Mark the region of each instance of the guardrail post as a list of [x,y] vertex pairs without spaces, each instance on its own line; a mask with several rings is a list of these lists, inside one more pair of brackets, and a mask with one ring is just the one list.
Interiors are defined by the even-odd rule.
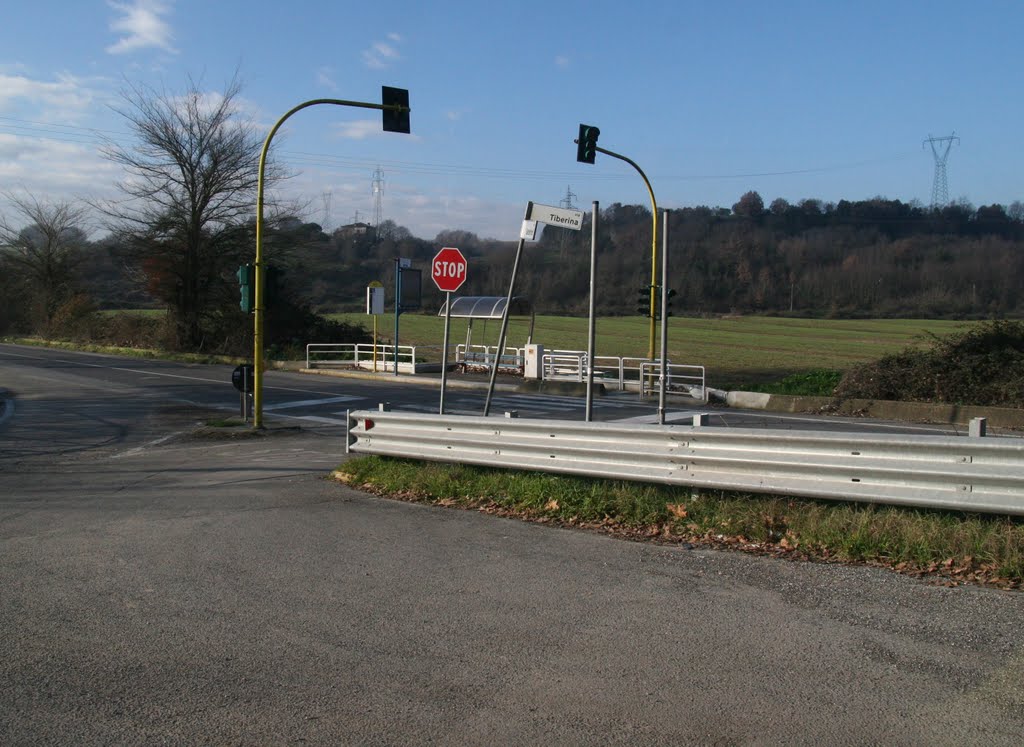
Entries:
[[708,426],[710,417],[707,413],[703,414],[697,414],[693,415],[692,421],[692,425],[695,427]]
[[518,418],[519,414],[517,410],[513,410],[511,411],[507,411],[504,413],[505,417],[511,419]]
[[979,417],[969,420],[969,437],[976,438],[985,437],[987,433],[987,418],[983,417]]
[[379,404],[379,412],[387,412],[391,411],[391,402],[384,402]]

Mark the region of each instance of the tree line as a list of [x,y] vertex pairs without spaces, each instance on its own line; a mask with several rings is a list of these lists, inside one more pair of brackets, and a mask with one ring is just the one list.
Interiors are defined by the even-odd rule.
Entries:
[[[212,99],[192,80],[182,95],[131,86],[124,92],[121,113],[134,136],[130,144],[108,143],[103,152],[126,173],[119,199],[79,205],[38,196],[6,194],[14,213],[0,227],[0,333],[67,334],[95,327],[96,311],[108,308],[162,308],[168,312],[159,333],[162,345],[183,349],[245,350],[251,337],[250,320],[238,307],[237,267],[253,258],[256,175],[261,139],[252,121],[241,116],[237,80]],[[675,290],[674,315],[750,313],[832,316],[997,317],[1024,313],[1024,204],[977,206],[959,202],[936,208],[882,198],[832,203],[810,198],[791,203],[779,197],[767,205],[757,192],[748,191],[730,207],[687,207],[670,211],[668,287]],[[463,295],[505,295],[517,244],[451,228],[428,240],[391,221],[343,226],[329,233],[303,217],[302,207],[268,198],[264,248],[282,277],[268,338],[294,344],[361,332],[329,325],[322,314],[362,309],[365,285],[377,279],[392,288],[395,259],[402,256],[424,271],[440,246],[457,246],[470,259],[471,271]],[[600,314],[636,314],[639,291],[650,283],[652,215],[647,207],[616,203],[600,210],[596,307]],[[549,226],[526,248],[516,293],[528,297],[539,313],[582,314],[589,302],[590,215],[581,232]],[[423,272],[424,311],[435,314],[444,299]],[[106,236],[89,241],[87,215],[102,215]],[[268,195],[285,173],[271,157],[266,176]]]

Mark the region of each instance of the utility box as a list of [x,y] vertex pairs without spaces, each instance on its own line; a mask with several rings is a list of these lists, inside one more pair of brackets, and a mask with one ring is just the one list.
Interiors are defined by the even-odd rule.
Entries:
[[543,380],[543,366],[544,346],[540,344],[527,344],[525,347],[524,378],[528,379]]

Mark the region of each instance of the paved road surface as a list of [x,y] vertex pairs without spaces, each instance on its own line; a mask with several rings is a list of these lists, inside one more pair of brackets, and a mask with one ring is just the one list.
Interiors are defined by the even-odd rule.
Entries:
[[147,386],[113,371],[86,377],[75,364],[31,365],[0,360],[0,384],[18,395],[0,424],[0,744],[779,744],[1018,744],[1024,729],[1023,595],[989,590],[932,586],[876,569],[788,562],[696,548],[645,545],[481,515],[377,499],[323,478],[343,457],[338,426],[306,420],[301,429],[275,428],[265,438],[199,439],[192,427],[210,413],[210,402],[181,403],[179,372],[146,365]]

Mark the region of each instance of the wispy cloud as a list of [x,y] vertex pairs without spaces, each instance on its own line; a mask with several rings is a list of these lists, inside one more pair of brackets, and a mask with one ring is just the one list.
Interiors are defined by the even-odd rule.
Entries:
[[395,33],[389,33],[384,41],[375,41],[369,49],[363,51],[362,55],[365,65],[372,69],[385,69],[402,58],[396,46],[402,42],[402,37]]
[[58,111],[66,117],[84,110],[94,101],[95,95],[79,78],[66,74],[58,75],[54,81],[37,80],[21,75],[8,75],[0,72],[0,111],[9,110],[16,100],[21,100],[35,107],[44,107],[51,111]]
[[563,69],[568,68],[570,64],[570,58],[564,55],[559,55],[555,57],[554,62],[556,66]]
[[378,118],[373,120],[355,120],[337,124],[334,128],[337,136],[348,139],[360,140],[379,135],[382,131],[381,122]]
[[117,17],[109,25],[110,30],[120,35],[118,41],[105,49],[112,54],[122,54],[146,48],[156,48],[171,53],[178,52],[172,45],[173,35],[171,27],[165,18],[170,12],[170,5],[162,0],[131,0],[127,2],[108,0],[108,5],[118,13]]
[[330,67],[322,67],[317,70],[316,77],[316,82],[318,86],[328,89],[332,91],[337,91],[338,87],[334,79],[334,69]]

